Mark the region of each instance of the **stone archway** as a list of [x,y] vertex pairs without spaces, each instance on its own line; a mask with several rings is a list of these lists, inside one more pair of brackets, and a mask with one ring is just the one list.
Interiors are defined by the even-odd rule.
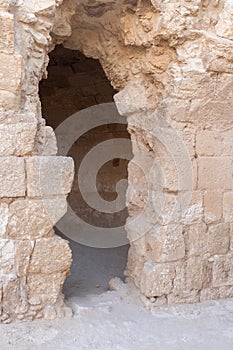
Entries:
[[[48,61],[47,54],[53,45],[61,43],[68,48],[80,50],[87,56],[99,59],[106,74],[114,87],[120,91],[115,97],[119,111],[127,117],[132,140],[136,141],[133,148],[134,158],[144,161],[145,153],[150,156],[143,165],[148,181],[149,196],[145,197],[145,181],[134,171],[133,162],[129,166],[129,188],[128,205],[130,217],[126,226],[131,244],[127,269],[127,274],[135,283],[147,300],[155,306],[168,303],[191,302],[232,296],[233,279],[232,252],[232,117],[232,22],[230,18],[233,10],[228,1],[195,2],[171,1],[124,1],[116,5],[107,1],[66,1],[45,0],[33,2],[26,1],[18,6],[9,1],[0,4],[7,34],[0,43],[2,70],[0,101],[2,105],[1,178],[1,310],[3,323],[15,319],[53,318],[63,316],[68,311],[63,302],[61,288],[68,272],[71,258],[70,250],[65,242],[53,235],[52,226],[65,213],[65,198],[71,187],[73,166],[70,158],[56,157],[54,153],[54,134],[42,118],[37,86],[45,72]],[[48,185],[46,198],[56,210],[52,221],[47,218],[41,199],[38,176],[46,178]],[[143,207],[143,213],[136,227],[134,219]]]
[[[112,277],[124,278],[124,271],[127,259],[128,245],[126,232],[124,226],[128,215],[125,200],[127,185],[127,168],[129,160],[122,157],[127,156],[132,159],[132,154],[126,120],[116,113],[116,107],[112,96],[117,93],[110,84],[98,60],[86,57],[77,50],[65,49],[62,45],[58,45],[49,53],[48,78],[41,81],[39,93],[42,106],[42,112],[47,124],[53,128],[58,138],[58,154],[63,149],[60,137],[70,139],[70,134],[75,128],[73,140],[67,148],[67,155],[74,159],[75,173],[71,191],[67,199],[69,210],[56,227],[54,232],[69,241],[73,260],[70,270],[71,274],[66,281],[63,291],[66,298],[81,296],[95,293],[99,294],[108,290],[108,283]],[[112,241],[107,242],[103,237],[105,231],[109,238],[111,230],[115,230]],[[93,179],[92,181],[81,179],[83,170],[86,178],[90,173]],[[110,118],[103,120],[103,107],[106,113]],[[124,141],[124,154],[119,146]],[[96,190],[91,185],[91,181],[96,183]],[[93,116],[89,119],[85,117],[85,113]],[[98,157],[98,168],[94,161]],[[101,200],[107,201],[100,206]],[[123,198],[117,203],[119,196]],[[107,213],[104,204],[107,204]],[[123,186],[119,187],[123,180]],[[92,161],[86,160],[91,157]],[[73,218],[75,222],[71,225]],[[110,156],[110,160],[106,159]]]

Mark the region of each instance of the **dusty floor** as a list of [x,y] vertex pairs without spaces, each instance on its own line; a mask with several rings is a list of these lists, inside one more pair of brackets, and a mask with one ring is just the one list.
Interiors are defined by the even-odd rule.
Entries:
[[191,350],[233,350],[233,299],[207,302],[196,305],[182,305],[174,307],[156,309],[149,311],[141,304],[137,289],[132,286],[117,282],[117,287],[115,291],[106,291],[109,279],[115,275],[122,277],[128,246],[107,250],[97,250],[72,243],[74,261],[72,268],[72,274],[65,286],[64,290],[68,299],[68,303],[73,307],[74,315],[73,319],[59,319],[51,321],[35,321],[31,323],[20,323],[0,326],[0,349],[5,350],[10,349],[25,350],[30,349],[49,350],[58,349],[81,350],[90,349],[109,350],[180,350],[184,349]]
[[[129,246],[123,246],[115,248],[103,249],[89,247],[82,245],[70,240],[70,246],[72,250],[73,262],[71,268],[71,274],[66,280],[63,291],[67,299],[68,298],[77,296],[82,297],[94,294],[100,294],[108,290],[108,283],[111,278],[118,277],[124,280],[124,271],[127,260],[127,254]],[[60,235],[64,238],[67,239],[67,237]]]
[[139,302],[136,291],[124,285],[119,290],[98,295],[79,298],[79,302],[75,296],[69,300],[73,305],[76,315],[71,319],[60,319],[52,321],[37,321],[30,323],[20,323],[0,326],[1,349],[15,349],[19,350],[36,349],[67,349],[71,350],[75,349],[82,350],[89,349],[110,350],[171,350],[175,349],[180,350],[184,349],[191,350],[231,350],[233,346],[233,299],[223,301],[207,302],[196,305],[187,305],[157,309],[151,312],[145,309]]

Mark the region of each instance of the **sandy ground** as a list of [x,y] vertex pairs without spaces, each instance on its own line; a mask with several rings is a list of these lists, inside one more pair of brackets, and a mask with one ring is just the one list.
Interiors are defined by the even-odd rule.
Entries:
[[127,247],[120,248],[110,251],[95,251],[91,248],[78,247],[73,244],[74,258],[72,269],[73,274],[67,282],[64,291],[74,311],[74,316],[70,319],[59,319],[51,321],[38,321],[5,325],[0,325],[0,337],[1,341],[0,348],[4,350],[10,349],[25,350],[30,349],[51,350],[55,349],[102,350],[187,350],[233,350],[233,299],[207,302],[195,305],[181,305],[173,307],[159,308],[149,311],[141,303],[137,290],[131,285],[127,285],[118,281],[116,290],[106,292],[108,279],[116,274],[121,277],[125,262]]

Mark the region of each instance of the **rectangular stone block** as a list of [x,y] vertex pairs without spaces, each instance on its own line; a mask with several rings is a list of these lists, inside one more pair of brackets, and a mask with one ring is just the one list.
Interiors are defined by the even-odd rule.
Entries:
[[12,92],[1,90],[0,91],[0,104],[4,110],[9,111],[7,110],[19,111],[20,107],[20,93],[16,94]]
[[220,295],[219,288],[208,288],[201,290],[200,295],[200,300],[201,302],[207,300],[215,300],[219,299]]
[[208,256],[213,256],[216,254],[222,254],[226,253],[229,249],[230,241],[230,225],[222,223],[214,225],[211,225],[208,229],[208,226],[203,223],[201,224],[195,225],[185,228],[185,232],[184,234],[186,251],[188,256],[202,256],[208,254]]
[[197,155],[202,156],[217,156],[221,155],[222,151],[222,147],[221,136],[220,132],[214,131],[210,131],[204,130],[206,131],[201,131],[197,132],[196,141],[196,151]]
[[36,120],[33,122],[21,122],[12,124],[4,123],[0,123],[0,141],[1,139],[0,148],[0,155],[13,155],[18,156],[27,155],[31,153],[34,147],[36,131],[37,131],[37,122]]
[[54,236],[50,238],[43,238],[36,241],[35,245],[31,259],[29,268],[29,272],[37,273],[52,274],[50,273],[64,272],[69,273],[69,269],[72,261],[71,250],[70,250],[68,242],[58,236]]
[[0,157],[0,197],[21,197],[25,195],[26,188],[25,179],[25,166],[24,159],[18,157],[11,156],[7,157]]
[[230,242],[230,225],[226,223],[220,223],[216,225],[211,225],[208,230],[207,239],[207,245],[208,253],[212,256],[218,254],[225,254],[229,250]]
[[150,259],[154,262],[168,262],[175,261],[181,259],[185,256],[185,251],[184,238],[182,233],[183,227],[182,225],[168,225],[166,226],[159,226],[155,227],[153,231],[149,232],[147,236],[147,243],[150,248]]
[[222,255],[216,256],[213,265],[213,286],[215,287],[232,286],[233,284],[233,254],[231,253],[226,254],[228,255]]
[[16,200],[10,204],[9,209],[9,220],[7,232],[8,236],[13,239],[28,239],[32,240],[43,237],[53,234],[51,231],[53,227],[60,218],[65,214],[67,207],[66,196],[57,197],[53,197],[49,198],[31,200],[27,199],[22,199]]
[[0,12],[0,26],[1,30],[0,43],[0,52],[9,53],[13,53],[14,51],[14,19],[12,14],[5,12]]
[[207,225],[203,223],[199,223],[201,224],[194,224],[190,226],[185,227],[184,230],[185,249],[188,257],[198,256],[202,256],[207,253]]
[[233,186],[233,176],[232,178],[233,166],[232,157],[202,157],[198,159],[198,189],[208,189],[213,190],[220,189],[224,190],[225,189],[232,190]]
[[200,223],[203,221],[203,192],[201,191],[189,191],[185,192],[179,193],[179,198],[181,209],[181,222],[186,225],[188,225]]
[[175,268],[172,264],[164,263],[158,264],[148,261],[144,265],[141,277],[140,285],[140,289],[143,294],[147,297],[154,297],[161,296],[165,294],[169,294],[171,292],[173,285],[173,280],[175,276]]
[[69,157],[53,156],[34,156],[36,157],[31,157],[26,160],[27,178],[27,192],[29,197],[40,197],[67,194],[70,192],[73,179],[74,170],[74,166],[73,159]]
[[222,217],[222,192],[221,190],[211,191],[209,190],[204,192],[204,219],[207,224],[216,223],[220,221]]
[[197,290],[195,291],[183,291],[178,294],[177,295],[172,293],[167,296],[167,303],[170,304],[182,304],[186,303],[189,304],[198,303],[200,300],[200,296]]
[[66,277],[65,273],[42,274],[34,274],[30,273],[28,277],[28,288],[29,294],[28,292],[29,299],[35,298],[38,299],[38,302],[50,304],[50,303],[55,304],[58,299],[60,295],[62,286]]
[[185,290],[200,290],[203,288],[209,287],[212,277],[212,271],[210,263],[209,266],[207,262],[200,257],[192,257],[187,260],[187,262],[185,270]]
[[16,93],[20,86],[21,81],[22,67],[22,57],[18,55],[13,55],[2,53],[0,53],[1,70],[0,71],[0,90],[5,90],[11,92]]
[[225,222],[233,222],[233,192],[227,192],[223,194],[223,217]]

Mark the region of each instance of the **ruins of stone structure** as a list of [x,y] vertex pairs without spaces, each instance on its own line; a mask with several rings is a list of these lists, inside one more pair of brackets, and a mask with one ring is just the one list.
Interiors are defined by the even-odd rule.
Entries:
[[[56,142],[54,133],[42,117],[38,90],[41,79],[46,77],[48,54],[57,45],[82,52],[86,56],[99,60],[111,84],[118,92],[115,99],[119,112],[127,117],[129,134],[139,147],[133,146],[134,158],[142,162],[145,176],[130,161],[128,170],[129,184],[127,195],[127,203],[129,214],[126,225],[130,246],[126,275],[133,280],[146,300],[153,305],[196,302],[208,299],[224,298],[233,296],[233,209],[233,136],[232,119],[233,97],[232,91],[233,77],[233,2],[228,0],[93,0],[0,0],[0,18],[2,30],[0,40],[0,60],[1,64],[0,95],[1,110],[0,115],[0,235],[0,281],[1,321],[6,323],[15,320],[62,317],[70,313],[63,300],[62,287],[71,263],[71,252],[66,241],[54,234],[53,226],[66,213],[66,196],[70,191],[73,179],[73,162],[71,158],[56,155]],[[140,221],[134,221],[140,212]],[[49,216],[45,206],[51,208]],[[41,181],[46,184],[41,191]]]

